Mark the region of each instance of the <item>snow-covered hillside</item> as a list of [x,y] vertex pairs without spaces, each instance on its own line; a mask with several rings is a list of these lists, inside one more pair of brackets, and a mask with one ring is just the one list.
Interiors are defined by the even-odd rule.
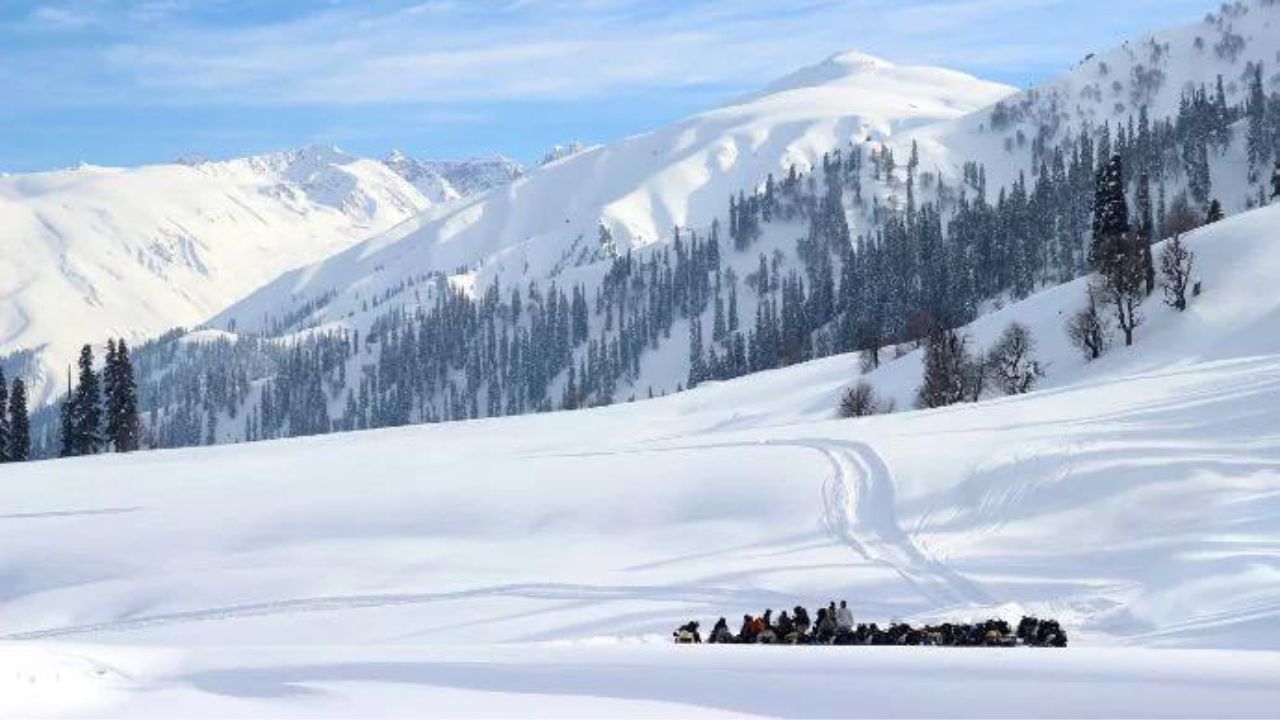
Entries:
[[[1151,121],[1174,117],[1185,92],[1204,87],[1213,92],[1221,76],[1226,102],[1233,106],[1245,100],[1250,67],[1262,66],[1266,92],[1280,90],[1280,4],[1267,0],[1237,0],[1193,25],[1166,30],[1089,58],[1062,76],[1023,92],[943,69],[900,67],[859,52],[848,52],[792,73],[731,104],[645,134],[589,149],[533,173],[506,189],[462,203],[446,213],[428,213],[373,241],[280,280],[219,318],[243,321],[336,291],[332,309],[317,319],[338,319],[360,308],[364,300],[434,272],[478,271],[477,288],[499,277],[505,284],[544,279],[580,258],[600,257],[602,228],[617,251],[672,239],[672,227],[706,229],[715,218],[724,223],[728,196],[759,187],[771,172],[780,177],[790,168],[813,169],[824,153],[855,145],[893,148],[901,165],[917,142],[922,172],[960,188],[964,163],[982,164],[992,193],[1039,169],[1034,148],[1050,149],[1082,130],[1109,124],[1113,131],[1137,119],[1144,106]],[[1246,208],[1260,189],[1245,182],[1243,127],[1222,154],[1209,158],[1214,194],[1231,213]],[[869,188],[872,197],[889,206],[901,207],[904,189],[900,180]],[[849,208],[853,234],[873,229],[868,218]],[[1164,179],[1170,199],[1187,184],[1179,171]],[[930,188],[916,187],[919,202],[932,197]]]
[[[4,592],[0,613],[6,702],[14,713],[292,715],[513,713],[639,715],[969,716],[980,715],[1263,717],[1275,714],[1280,666],[1280,445],[1280,306],[1272,287],[1280,269],[1279,206],[1214,224],[1188,237],[1204,292],[1181,314],[1148,300],[1136,345],[1086,365],[1062,339],[1064,318],[1084,301],[1081,287],[1066,285],[1015,303],[968,329],[981,345],[1011,319],[1029,325],[1050,372],[1040,392],[970,405],[847,421],[831,419],[838,396],[857,376],[856,359],[843,356],[703,387],[672,397],[593,410],[252,444],[0,467]],[[960,651],[914,648],[685,648],[666,644],[674,624],[848,598],[861,621],[1044,613],[1064,619],[1074,644],[1065,651]],[[885,395],[904,397],[919,382],[918,361],[910,354],[869,377]]]
[[[1215,93],[1219,76],[1227,102],[1234,104],[1246,99],[1250,68],[1260,65],[1264,71],[1264,89],[1268,92],[1280,90],[1280,4],[1272,0],[1237,0],[1225,3],[1196,24],[1157,32],[1101,54],[1091,54],[1067,74],[1005,99],[993,107],[951,122],[922,129],[913,137],[931,148],[944,149],[952,155],[985,162],[993,187],[1010,184],[1020,171],[1030,171],[1033,148],[1038,139],[1050,147],[1086,127],[1098,127],[1108,122],[1113,130],[1136,120],[1144,106],[1152,120],[1176,115],[1184,93],[1204,87]],[[1215,162],[1215,184],[1221,188],[1216,194],[1231,208],[1240,208],[1248,192],[1240,166],[1242,152],[1229,159],[1230,168]]]
[[770,91],[656,130],[584,151],[537,169],[507,186],[457,204],[444,213],[428,213],[360,246],[283,277],[220,316],[219,323],[235,317],[242,328],[254,329],[265,313],[278,313],[309,298],[337,292],[324,315],[334,320],[362,307],[363,300],[436,272],[452,273],[460,268],[480,270],[480,286],[500,277],[506,284],[546,278],[579,256],[598,257],[602,227],[620,250],[670,239],[672,227],[705,227],[724,214],[729,196],[757,186],[771,173],[781,177],[793,166],[811,170],[823,154],[855,141],[880,143],[909,128],[934,121],[955,118],[1006,97],[1013,89],[952,71],[935,68],[899,67],[857,53],[837,56],[776,84]]
[[0,308],[0,356],[23,350],[9,374],[23,373],[34,386],[37,405],[59,390],[65,366],[84,342],[99,343],[114,335],[139,342],[176,327],[198,324],[287,270],[322,259],[426,211],[506,183],[524,171],[519,165],[500,157],[458,161],[419,161],[397,153],[384,161],[356,157],[331,147],[311,146],[302,149],[223,161],[189,158],[170,164],[127,169],[86,166],[52,172],[0,176],[0,284],[10,301]]
[[31,367],[23,368],[39,402],[53,392],[79,345],[120,335],[136,342],[177,326],[196,324],[282,272],[332,254],[426,209],[431,203],[382,163],[353,157],[331,148],[313,148],[220,162],[194,162],[126,169],[91,167],[0,177],[0,284],[6,296],[0,311],[0,355],[22,349],[37,351]]

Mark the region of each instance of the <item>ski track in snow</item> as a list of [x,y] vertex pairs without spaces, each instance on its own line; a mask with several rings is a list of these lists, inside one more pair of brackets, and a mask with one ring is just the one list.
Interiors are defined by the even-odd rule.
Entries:
[[868,561],[892,569],[938,610],[954,607],[990,606],[996,602],[976,584],[918,545],[897,519],[894,479],[888,465],[872,446],[864,442],[823,439],[772,440],[757,442],[731,442],[642,449],[617,452],[566,454],[557,457],[581,457],[650,452],[682,452],[723,449],[796,448],[820,453],[833,469],[823,483],[822,523],[828,533]]
[[[612,452],[558,454],[553,457],[580,457],[661,452],[693,452],[718,449],[796,448],[819,453],[829,463],[832,473],[822,481],[821,522],[830,535],[869,562],[890,568],[938,610],[959,606],[992,605],[992,599],[966,578],[920,548],[898,522],[893,476],[885,462],[871,446],[862,442],[800,439],[701,444],[697,445],[630,449]],[[365,594],[285,599],[136,617],[119,620],[25,631],[0,636],[0,640],[23,641],[150,629],[158,626],[282,615],[382,608],[488,597],[516,597],[529,599],[606,601],[636,599],[676,602],[729,603],[741,598],[740,590],[711,587],[611,587],[547,583],[507,585],[429,593]],[[784,604],[788,598],[778,594],[776,601]]]
[[805,440],[779,444],[812,449],[822,453],[832,465],[833,473],[824,487],[824,518],[830,532],[869,560],[889,566],[935,606],[991,605],[994,601],[975,584],[940,560],[923,550],[902,527],[897,518],[894,482],[888,466],[876,451],[867,443],[824,440]]

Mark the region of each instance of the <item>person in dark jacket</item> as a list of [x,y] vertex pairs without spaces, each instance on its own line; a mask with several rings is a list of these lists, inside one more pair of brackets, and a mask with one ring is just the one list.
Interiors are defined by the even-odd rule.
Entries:
[[743,623],[737,638],[738,643],[754,643],[756,634],[754,628],[754,619],[747,613],[743,618]]
[[803,635],[807,635],[811,627],[811,621],[807,610],[801,606],[796,606],[793,611],[793,619],[797,631]]
[[721,617],[714,626],[708,638],[707,642],[711,644],[729,644],[733,643],[733,637],[729,629],[725,618]]
[[795,644],[797,638],[797,634],[794,622],[784,609],[779,617],[776,630],[779,640],[784,643],[791,644]]
[[819,608],[813,636],[817,643],[824,644],[830,644],[835,637],[837,626],[834,613],[829,613],[826,608]]

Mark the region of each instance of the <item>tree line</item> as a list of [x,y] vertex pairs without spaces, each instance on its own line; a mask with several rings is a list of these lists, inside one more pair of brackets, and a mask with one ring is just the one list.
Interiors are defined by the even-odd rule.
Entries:
[[95,371],[92,347],[87,344],[82,347],[78,361],[78,382],[59,406],[61,457],[92,455],[104,452],[129,452],[139,449],[140,427],[135,377],[128,346],[124,340],[109,339],[103,370]]

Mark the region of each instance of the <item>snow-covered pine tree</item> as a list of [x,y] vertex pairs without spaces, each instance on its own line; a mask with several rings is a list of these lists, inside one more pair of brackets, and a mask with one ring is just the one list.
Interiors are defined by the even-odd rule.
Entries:
[[1105,275],[1118,260],[1121,254],[1124,238],[1131,232],[1127,201],[1125,197],[1123,158],[1115,154],[1098,172],[1096,181],[1092,240],[1089,252],[1089,263],[1094,270]]
[[691,389],[695,388],[707,378],[707,372],[703,347],[701,322],[700,318],[693,318],[690,324],[689,345],[690,367],[687,386]]
[[1249,87],[1246,108],[1248,123],[1246,142],[1249,183],[1258,182],[1261,173],[1271,158],[1273,146],[1267,126],[1267,100],[1263,86],[1261,64],[1254,64],[1249,74]]

